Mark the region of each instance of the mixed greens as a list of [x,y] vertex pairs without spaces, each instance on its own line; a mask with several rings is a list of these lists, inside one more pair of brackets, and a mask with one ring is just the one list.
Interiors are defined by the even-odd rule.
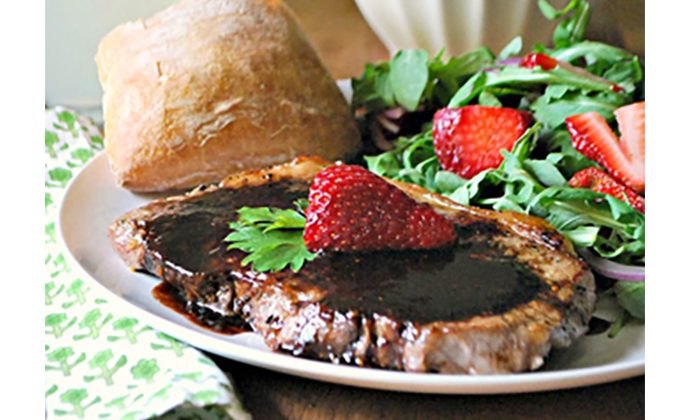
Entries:
[[[602,257],[622,264],[643,266],[645,261],[645,215],[625,202],[599,192],[569,186],[567,181],[579,170],[598,165],[574,150],[564,123],[568,116],[595,110],[611,123],[617,108],[644,99],[643,68],[637,56],[614,46],[583,39],[590,14],[590,5],[585,0],[572,0],[562,9],[556,9],[545,0],[539,0],[539,7],[548,19],[560,19],[553,36],[553,48],[537,45],[525,52],[520,38],[513,39],[497,56],[484,47],[444,61],[442,52],[432,58],[424,51],[401,51],[388,62],[367,65],[361,77],[353,81],[353,106],[369,125],[376,125],[388,140],[378,153],[365,157],[368,168],[375,173],[397,180],[415,183],[465,204],[530,214],[546,219],[579,248],[587,248]],[[531,112],[536,122],[515,145],[512,151],[504,151],[505,159],[499,168],[486,170],[468,180],[442,169],[435,154],[430,120],[434,111],[441,108],[463,106],[470,104],[510,107]],[[634,317],[644,319],[644,283],[618,282],[614,288],[620,304]],[[565,64],[552,69],[528,68],[519,65],[523,55],[532,52],[544,53]],[[419,119],[424,121],[416,124],[405,124],[405,119]]]

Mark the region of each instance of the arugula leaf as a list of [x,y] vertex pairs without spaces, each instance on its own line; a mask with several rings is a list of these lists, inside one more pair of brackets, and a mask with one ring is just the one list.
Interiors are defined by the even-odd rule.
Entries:
[[446,104],[462,84],[471,76],[485,67],[493,63],[494,57],[490,50],[484,47],[477,49],[456,57],[451,57],[445,65],[441,58],[441,53],[430,63],[429,68],[430,76],[428,85],[424,95],[424,100],[427,105],[438,106],[442,106]]
[[526,169],[530,172],[534,174],[538,181],[539,181],[546,186],[563,186],[567,185],[567,181],[558,169],[554,163],[548,160],[527,159],[524,162]]
[[580,58],[585,58],[589,66],[599,61],[604,61],[611,64],[636,58],[635,55],[623,49],[600,42],[587,40],[571,45],[566,48],[558,48],[549,52],[552,57],[560,61],[573,62]]
[[488,91],[482,91],[479,96],[478,101],[479,105],[485,106],[502,107],[502,103],[500,101],[495,95]]
[[618,303],[632,315],[637,318],[644,320],[645,318],[645,282],[627,282],[619,281],[614,286]]
[[467,181],[453,172],[446,171],[444,170],[440,170],[435,174],[434,179],[434,183],[438,191],[455,191],[466,183]]
[[467,79],[489,65],[493,64],[494,56],[488,48],[479,48],[460,56],[451,58],[445,63],[442,57],[443,51],[436,55],[433,59],[429,60],[426,52],[421,50],[408,50],[399,52],[391,61],[374,64],[367,64],[360,78],[352,80],[353,94],[352,108],[364,108],[368,111],[375,112],[398,106],[402,106],[409,110],[428,107],[434,108],[445,105]]
[[611,84],[595,80],[562,68],[557,68],[549,70],[543,70],[539,68],[532,69],[520,67],[509,66],[503,68],[498,72],[488,73],[485,86],[516,85],[546,85],[555,84],[568,85],[573,88],[589,91],[596,91],[611,92]]
[[388,81],[390,66],[389,62],[383,62],[375,65],[368,63],[365,65],[365,69],[362,75],[359,79],[352,79],[351,83],[353,90],[353,108],[364,107],[370,110],[379,110],[395,106],[395,102],[392,90]]
[[448,107],[458,107],[466,105],[479,94],[486,85],[487,74],[484,72],[478,72],[465,82],[465,83],[455,94],[448,103]]
[[422,50],[404,50],[397,53],[391,61],[391,65],[389,77],[390,86],[396,101],[406,109],[413,111],[417,109],[429,77],[428,62],[428,54]]
[[396,148],[392,151],[374,156],[364,156],[365,161],[370,171],[393,179],[416,184],[432,191],[439,191],[435,181],[437,173],[442,170],[435,154],[431,128],[427,129],[421,133],[409,138],[401,137],[396,142]]
[[628,95],[633,94],[637,84],[643,80],[643,71],[638,57],[625,50],[599,42],[591,41],[582,41],[566,48],[558,49],[548,52],[551,56],[559,60],[574,63],[584,60],[585,69],[592,74],[602,77],[623,87]]
[[[626,203],[608,195],[585,189],[577,189],[565,187],[551,187],[544,190],[533,198],[528,212],[540,215],[555,226],[559,231],[572,240],[577,246],[586,247],[592,246],[598,254],[606,258],[613,259],[620,256],[619,261],[629,264],[638,264],[644,262],[644,232],[645,222],[644,215]],[[579,237],[575,235],[571,237],[570,233],[584,227],[591,229],[598,228],[598,235],[594,241],[580,242]]]
[[497,60],[503,60],[512,56],[519,54],[522,49],[522,40],[521,36],[517,36],[512,40],[511,40],[497,56]]
[[[555,127],[563,123],[565,117],[572,115],[581,109],[590,110],[603,110],[607,117],[612,116],[613,110],[630,101],[629,97],[621,93],[612,93],[610,83],[589,78],[566,69],[558,68],[550,70],[532,69],[510,66],[489,72],[481,71],[469,78],[450,100],[447,106],[454,107],[467,105],[479,96],[479,104],[487,102],[486,93],[509,95],[521,94],[526,97],[534,96],[535,90],[544,89],[544,94],[537,94],[537,98],[529,105],[536,114],[537,120],[549,127]],[[634,86],[628,80],[624,86]],[[495,102],[501,101],[497,97]]]
[[284,270],[288,265],[294,272],[299,271],[305,262],[313,260],[317,255],[308,251],[302,236],[306,220],[302,209],[306,207],[305,200],[301,199],[294,202],[299,211],[291,209],[278,209],[266,207],[243,207],[237,211],[237,220],[228,224],[231,230],[224,240],[230,243],[227,249],[238,249],[249,254],[242,261],[243,265],[251,264],[254,270],[264,272],[270,271],[274,272]]
[[558,19],[567,14],[571,12],[578,5],[579,1],[575,0],[572,0],[561,9],[559,10],[554,7],[546,0],[538,0],[538,6],[543,15],[549,20],[553,20]]
[[550,152],[545,159],[557,165],[560,172],[568,179],[581,170],[591,166],[597,166],[597,164],[587,158],[576,150],[572,144],[570,134],[565,130],[561,129],[553,132],[543,131],[540,135],[540,142],[546,144]]
[[572,0],[563,8],[559,10],[554,8],[547,0],[539,0],[538,5],[544,16],[550,20],[560,19],[569,14],[567,18],[561,20],[554,31],[553,38],[554,45],[559,48],[566,47],[581,40],[584,36],[591,14],[591,7],[587,1],[581,0]]
[[587,96],[579,94],[566,94],[562,97],[554,100],[546,95],[540,97],[531,104],[530,108],[534,113],[536,119],[542,123],[548,128],[555,128],[561,125],[567,117],[578,114],[593,111],[597,112],[609,120],[613,118],[613,112],[619,107],[627,102],[622,98],[612,98],[605,96]]

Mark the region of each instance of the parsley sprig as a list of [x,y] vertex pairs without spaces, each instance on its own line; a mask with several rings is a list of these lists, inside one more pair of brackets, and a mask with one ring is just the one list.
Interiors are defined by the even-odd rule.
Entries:
[[232,232],[224,240],[230,243],[227,249],[238,249],[248,254],[242,261],[243,265],[251,264],[254,270],[264,272],[273,272],[280,271],[289,266],[295,272],[299,271],[306,261],[312,261],[317,255],[308,251],[303,239],[303,232],[306,220],[303,212],[306,205],[306,200],[302,199],[295,202],[296,209],[281,209],[266,207],[244,207],[237,210],[238,219],[228,224]]

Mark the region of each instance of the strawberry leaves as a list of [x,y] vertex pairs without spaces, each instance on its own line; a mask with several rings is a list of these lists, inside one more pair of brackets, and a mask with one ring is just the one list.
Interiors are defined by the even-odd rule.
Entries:
[[302,237],[306,219],[302,211],[304,203],[301,199],[294,203],[300,211],[289,209],[278,209],[266,207],[259,207],[255,208],[243,207],[237,211],[238,216],[236,221],[228,223],[232,232],[226,236],[225,241],[230,243],[227,249],[238,249],[249,254],[242,261],[243,265],[251,264],[254,270],[264,272],[273,272],[280,271],[289,266],[291,270],[296,272],[300,270],[306,261],[312,261],[317,255],[308,251]]

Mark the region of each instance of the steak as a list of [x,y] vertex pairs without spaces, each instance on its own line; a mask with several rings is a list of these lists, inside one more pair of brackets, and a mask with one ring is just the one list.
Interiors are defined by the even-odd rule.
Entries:
[[323,253],[295,273],[288,269],[275,273],[259,273],[240,263],[246,254],[238,250],[228,250],[223,240],[238,209],[245,206],[293,207],[294,200],[306,197],[311,179],[330,163],[311,158],[299,158],[290,163],[263,170],[232,175],[216,186],[201,186],[188,194],[157,200],[124,215],[110,226],[109,234],[115,250],[130,267],[152,273],[177,290],[197,313],[215,318],[241,318],[260,334],[269,348],[299,356],[346,364],[418,372],[485,374],[518,372],[540,368],[552,347],[566,347],[585,332],[595,304],[594,278],[587,267],[575,254],[572,245],[543,220],[511,212],[497,212],[464,206],[414,185],[388,180],[414,199],[428,204],[455,224],[459,239],[453,248],[422,251],[384,251],[365,253]]

